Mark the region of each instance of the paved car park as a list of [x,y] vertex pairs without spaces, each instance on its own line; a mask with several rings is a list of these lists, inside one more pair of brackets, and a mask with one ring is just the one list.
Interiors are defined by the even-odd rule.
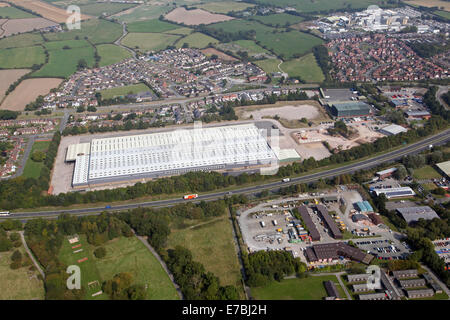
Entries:
[[391,260],[405,259],[412,251],[407,247],[406,243],[402,242],[394,237],[392,239],[388,239],[384,237],[375,238],[358,240],[353,240],[353,242],[362,250],[373,255],[378,259]]

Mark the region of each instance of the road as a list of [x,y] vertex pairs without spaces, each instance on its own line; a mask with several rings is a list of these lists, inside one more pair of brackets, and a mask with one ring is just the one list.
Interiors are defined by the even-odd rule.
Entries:
[[130,48],[127,47],[121,44],[122,39],[128,34],[128,32],[126,28],[126,23],[124,22],[122,22],[123,32],[122,36],[115,41],[114,44],[119,46],[124,49],[128,51],[132,54],[133,58],[137,59],[136,58],[136,52]]
[[[382,163],[397,160],[407,155],[415,154],[428,148],[430,144],[436,145],[445,143],[450,141],[450,128],[440,133],[394,151],[387,152],[387,153],[354,163],[340,167],[298,177],[291,178],[290,182],[284,183],[280,181],[273,182],[232,190],[234,191],[222,191],[201,195],[191,202],[209,201],[216,200],[230,194],[252,194],[266,190],[275,190],[284,187],[301,183],[307,183],[344,174],[350,174],[358,170],[367,169],[374,167]],[[99,213],[105,211],[105,207],[92,207],[92,208],[65,210],[47,211],[25,212],[15,212],[9,217],[22,219],[54,216],[62,213],[75,214],[82,214]],[[113,206],[107,211],[126,210],[142,207],[167,207],[186,202],[187,201],[180,198],[173,199],[143,202]]]

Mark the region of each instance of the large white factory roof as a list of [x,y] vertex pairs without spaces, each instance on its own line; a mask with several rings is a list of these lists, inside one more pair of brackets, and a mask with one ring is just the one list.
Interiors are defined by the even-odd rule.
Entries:
[[73,185],[80,185],[95,181],[96,182],[107,181],[115,177],[132,178],[138,175],[157,173],[163,173],[167,175],[196,170],[195,168],[222,169],[229,165],[254,165],[278,161],[276,156],[259,130],[252,124],[240,125],[204,128],[199,128],[147,134],[99,139],[94,139],[90,144],[90,154],[77,156],[73,180]]

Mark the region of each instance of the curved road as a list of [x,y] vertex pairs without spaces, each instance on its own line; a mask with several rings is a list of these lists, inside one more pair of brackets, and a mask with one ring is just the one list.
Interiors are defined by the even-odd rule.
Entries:
[[[440,133],[396,150],[369,159],[346,165],[340,167],[298,177],[291,178],[290,182],[284,183],[280,181],[272,182],[250,187],[242,188],[231,191],[222,191],[201,195],[192,202],[216,200],[230,194],[250,194],[266,190],[271,190],[296,184],[312,182],[321,179],[334,177],[343,174],[348,174],[358,170],[372,168],[382,163],[397,160],[404,156],[417,153],[426,149],[431,145],[443,144],[450,140],[450,128]],[[77,214],[82,214],[99,213],[105,211],[126,210],[141,207],[165,207],[186,202],[181,198],[174,198],[176,199],[161,200],[121,205],[113,206],[107,210],[103,207],[97,207],[81,209],[31,212],[19,212],[11,214],[10,218],[18,218],[20,219],[55,216],[62,213]]]

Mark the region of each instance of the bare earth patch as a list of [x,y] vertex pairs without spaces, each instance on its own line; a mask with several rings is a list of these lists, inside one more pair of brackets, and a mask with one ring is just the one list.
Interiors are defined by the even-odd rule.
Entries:
[[30,71],[29,69],[9,69],[7,70],[0,70],[0,102],[1,102],[5,95],[6,90],[10,87],[9,86],[21,77]]
[[209,24],[213,23],[227,21],[232,20],[235,18],[220,14],[214,14],[207,11],[201,9],[187,10],[183,7],[178,7],[167,14],[165,17],[167,20],[186,25],[192,25]]
[[1,27],[5,33],[0,33],[1,37],[6,37],[15,34],[19,33],[23,33],[48,27],[58,25],[54,22],[43,18],[27,18],[23,19],[13,19],[6,21],[3,25],[2,23]]
[[222,52],[214,48],[207,48],[200,51],[206,55],[206,56],[217,55],[221,60],[228,61],[237,61],[237,59]]
[[40,95],[44,95],[48,94],[51,89],[59,86],[63,79],[55,78],[38,78],[34,79],[29,79],[22,81],[19,85],[13,92],[8,95],[1,105],[0,109],[5,109],[17,111],[22,111],[28,103],[33,102]]

